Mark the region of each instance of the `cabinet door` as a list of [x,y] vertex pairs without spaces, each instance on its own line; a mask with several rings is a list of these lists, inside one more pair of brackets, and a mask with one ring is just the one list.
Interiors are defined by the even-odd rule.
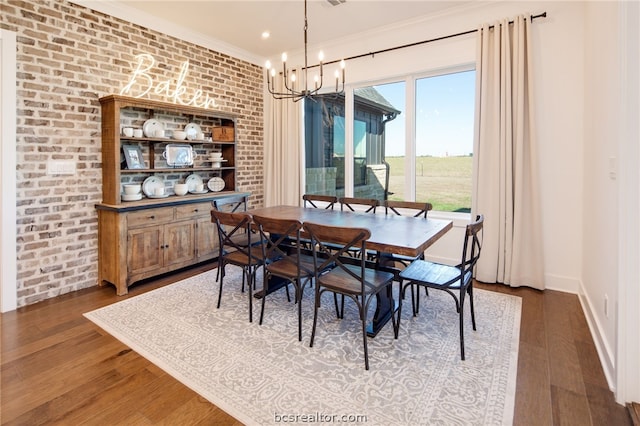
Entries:
[[144,273],[158,269],[163,266],[163,253],[164,229],[163,225],[158,225],[134,229],[130,229],[127,233],[128,242],[127,247],[127,264],[130,275]]
[[165,225],[164,238],[165,266],[181,263],[190,263],[195,257],[195,220],[188,220],[179,222],[167,224]]
[[196,219],[196,256],[198,261],[215,258],[218,254],[218,240],[217,231],[214,223],[212,223],[210,216],[204,216]]

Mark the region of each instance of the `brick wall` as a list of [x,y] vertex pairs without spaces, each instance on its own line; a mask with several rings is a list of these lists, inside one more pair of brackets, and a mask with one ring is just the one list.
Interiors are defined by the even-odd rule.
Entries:
[[[158,62],[152,73],[159,79],[175,78],[181,63],[189,59],[190,70],[184,85],[189,88],[199,88],[216,100],[216,109],[237,115],[237,152],[240,165],[237,171],[238,190],[252,192],[251,204],[257,206],[263,205],[263,129],[262,76],[260,67],[196,45],[63,1],[21,1],[5,0],[0,3],[0,27],[17,33],[17,230],[18,306],[24,306],[64,293],[97,285],[97,217],[94,205],[102,200],[101,181],[100,97],[119,92],[128,80],[137,54],[152,54]],[[74,175],[47,175],[46,168],[48,160],[71,160],[78,169]],[[148,98],[164,100],[161,96],[150,93]]]

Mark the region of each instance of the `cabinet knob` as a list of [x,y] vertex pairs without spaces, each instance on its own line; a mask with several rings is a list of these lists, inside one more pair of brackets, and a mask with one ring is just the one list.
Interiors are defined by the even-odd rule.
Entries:
[[155,215],[152,215],[148,218],[151,219],[153,219],[151,220],[155,219]]

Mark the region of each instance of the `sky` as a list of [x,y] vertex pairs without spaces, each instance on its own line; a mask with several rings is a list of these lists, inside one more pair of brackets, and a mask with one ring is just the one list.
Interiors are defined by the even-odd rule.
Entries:
[[[475,70],[419,79],[416,83],[416,156],[441,156],[468,155],[472,153],[473,141],[475,98]],[[396,119],[388,123],[386,129],[387,135],[386,156],[405,156],[404,140],[406,111],[405,104],[405,81],[401,82],[373,86],[397,109],[403,111]]]

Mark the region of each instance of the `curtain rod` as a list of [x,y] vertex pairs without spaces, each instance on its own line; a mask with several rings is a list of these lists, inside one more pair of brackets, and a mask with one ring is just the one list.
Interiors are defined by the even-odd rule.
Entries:
[[[474,29],[458,33],[421,41],[403,45],[379,50],[377,51],[366,53],[344,58],[345,61],[356,59],[369,56],[374,56],[378,54],[415,46],[451,38],[457,37],[474,33],[478,31],[478,29]],[[547,14],[546,12],[541,13],[530,17],[532,23],[534,19],[541,18],[546,18]],[[332,60],[334,61],[324,62],[324,65],[336,63],[340,62],[340,60]],[[307,68],[313,68],[319,65],[312,65]],[[509,24],[513,24],[515,21],[509,21]],[[493,25],[488,28],[494,28]]]

